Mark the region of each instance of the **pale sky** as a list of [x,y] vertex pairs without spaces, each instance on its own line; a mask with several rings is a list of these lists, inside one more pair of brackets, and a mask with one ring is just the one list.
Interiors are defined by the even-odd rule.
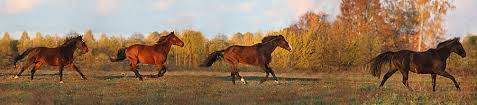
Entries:
[[[20,31],[28,31],[32,37],[33,32],[53,33],[82,32],[87,29],[92,29],[94,33],[104,32],[110,35],[118,35],[116,34],[129,35],[135,32],[146,34],[153,31],[174,30],[181,30],[188,28],[200,31],[209,37],[222,33],[229,35],[236,32],[264,32],[278,30],[296,22],[299,16],[307,11],[322,11],[331,14],[332,21],[339,12],[340,0],[0,0],[0,32],[9,32],[17,38]],[[446,19],[447,36],[454,35],[460,36],[470,32],[477,33],[477,13],[473,10],[477,10],[477,0],[456,0],[454,3],[456,8],[450,11]]]

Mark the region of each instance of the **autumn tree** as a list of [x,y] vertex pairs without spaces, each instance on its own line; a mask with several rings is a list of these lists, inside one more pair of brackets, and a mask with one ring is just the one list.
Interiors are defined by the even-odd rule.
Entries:
[[159,39],[161,35],[156,31],[152,32],[148,35],[146,39],[146,43],[152,45],[152,44],[156,44],[157,40]]
[[136,44],[142,44],[146,43],[144,41],[144,35],[142,33],[136,32],[132,34],[127,40],[126,46],[130,46]]
[[245,32],[247,33],[243,34],[243,39],[242,37],[241,44],[244,45],[249,46],[255,44],[253,43],[254,41],[253,42],[254,37],[253,34],[250,32]]
[[35,47],[39,47],[44,46],[43,41],[43,37],[41,33],[40,32],[36,32],[35,35],[35,36],[32,40],[32,46]]
[[20,38],[18,42],[18,47],[19,51],[24,51],[28,48],[32,47],[32,44],[30,38],[28,34],[29,33],[25,31],[24,30],[21,34]]
[[83,35],[83,40],[87,45],[89,47],[92,49],[94,49],[96,46],[96,41],[93,34],[92,30],[89,29],[85,31]]
[[179,37],[184,43],[184,47],[179,47],[181,48],[176,47],[177,50],[175,51],[176,55],[175,55],[177,63],[176,64],[187,67],[194,67],[200,63],[207,56],[206,49],[205,45],[207,40],[206,39],[201,32],[192,30],[193,29],[186,29],[186,30],[180,33],[180,37]]
[[3,56],[3,54],[6,55],[11,55],[13,53],[11,48],[10,45],[11,41],[12,41],[10,37],[10,34],[8,32],[4,32],[2,37],[0,41],[0,52]]
[[229,41],[231,43],[236,45],[243,44],[241,43],[243,38],[243,34],[239,32],[238,32],[234,34],[233,34]]
[[[209,54],[216,51],[223,50],[232,45],[227,41],[228,39],[226,35],[222,34],[217,34],[219,35],[214,36],[211,40],[207,41],[205,46],[206,48],[206,52],[207,52],[206,54]],[[214,67],[218,67],[216,68],[212,68],[214,69],[218,69],[223,68],[227,65],[223,62],[216,62],[218,63],[214,64]],[[208,55],[204,55],[206,56]]]
[[[434,47],[438,40],[443,38],[445,31],[443,28],[443,20],[448,10],[452,9],[453,7],[452,3],[447,0],[432,0],[434,1],[426,0],[383,0],[383,6],[385,11],[386,19],[391,24],[394,34],[403,35],[411,34],[420,36],[418,42],[413,42],[419,44],[416,50],[420,51],[430,47]],[[424,43],[427,47],[423,45]]]

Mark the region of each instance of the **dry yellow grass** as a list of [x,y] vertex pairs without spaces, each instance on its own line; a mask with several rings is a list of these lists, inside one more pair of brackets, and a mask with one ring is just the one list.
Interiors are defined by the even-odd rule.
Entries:
[[[281,72],[277,73],[280,83],[276,83],[272,81],[268,81],[263,84],[258,84],[258,82],[264,75],[264,73],[258,72],[240,72],[248,80],[249,84],[241,84],[233,85],[230,80],[230,73],[226,72],[194,71],[176,71],[172,70],[167,73],[165,77],[159,78],[146,78],[145,81],[140,81],[132,77],[133,73],[130,71],[111,71],[107,72],[98,70],[83,70],[89,80],[81,80],[79,76],[72,70],[67,69],[64,84],[58,84],[58,75],[49,75],[56,73],[56,70],[40,70],[33,81],[29,81],[29,72],[26,72],[20,79],[11,79],[12,75],[18,71],[10,70],[2,70],[0,73],[0,104],[4,105],[11,104],[477,104],[477,88],[476,84],[477,76],[465,75],[455,75],[462,87],[462,91],[457,91],[453,86],[451,81],[442,77],[438,77],[437,92],[432,92],[430,75],[420,75],[412,74],[410,77],[410,84],[414,91],[407,90],[401,83],[401,76],[398,72],[390,78],[383,88],[377,88],[380,81],[381,80],[364,73],[356,73],[348,71],[328,73],[285,73]],[[145,71],[140,72],[144,75],[155,74],[155,71]],[[120,76],[124,72],[127,76]]]

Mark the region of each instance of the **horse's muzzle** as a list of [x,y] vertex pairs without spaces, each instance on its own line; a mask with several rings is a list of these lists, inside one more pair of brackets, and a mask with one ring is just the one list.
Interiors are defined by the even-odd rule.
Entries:
[[466,53],[464,53],[462,54],[459,55],[463,58],[466,57]]
[[89,49],[87,48],[85,49],[84,49],[80,52],[83,54],[87,53],[88,51],[89,53]]

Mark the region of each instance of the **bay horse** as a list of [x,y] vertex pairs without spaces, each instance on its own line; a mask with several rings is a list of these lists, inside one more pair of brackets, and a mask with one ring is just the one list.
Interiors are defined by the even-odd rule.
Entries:
[[122,48],[118,50],[117,57],[115,58],[110,57],[111,62],[116,62],[121,61],[127,58],[130,62],[130,66],[131,70],[135,73],[136,78],[139,78],[139,80],[143,80],[142,76],[140,75],[138,70],[136,69],[139,69],[138,63],[149,64],[153,64],[155,65],[158,72],[157,77],[161,77],[166,73],[167,69],[165,65],[167,59],[167,55],[171,49],[172,45],[176,45],[182,47],[184,46],[184,43],[173,33],[175,32],[172,32],[168,34],[168,35],[160,37],[160,39],[153,45],[152,46],[136,44],[137,45],[132,45],[126,48]]
[[240,76],[237,68],[238,64],[244,64],[262,67],[261,68],[265,71],[266,75],[260,82],[261,83],[265,82],[268,78],[269,74],[271,74],[276,82],[278,81],[273,70],[268,66],[271,61],[271,55],[274,50],[278,47],[280,47],[289,51],[292,49],[288,43],[282,35],[278,35],[274,36],[268,36],[263,38],[261,43],[255,44],[251,46],[244,46],[234,45],[229,47],[224,50],[216,51],[210,54],[204,62],[199,66],[204,67],[209,67],[216,61],[223,58],[228,62],[231,70],[231,75],[233,84],[235,84],[235,75],[245,84],[247,83],[244,78]]
[[67,37],[64,43],[64,44],[61,45],[55,48],[39,47],[29,48],[22,53],[22,54],[15,57],[13,61],[13,65],[16,65],[17,62],[22,59],[28,55],[28,60],[24,66],[22,67],[20,71],[14,78],[19,78],[24,71],[25,69],[34,64],[33,68],[31,70],[31,75],[30,79],[33,80],[35,72],[40,69],[41,66],[44,65],[55,66],[59,66],[60,83],[63,83],[63,71],[65,66],[71,67],[73,68],[81,75],[82,79],[86,80],[87,79],[79,69],[74,63],[74,56],[73,56],[75,52],[78,47],[80,49],[82,54],[86,53],[88,52],[88,48],[84,41],[83,42],[82,36],[73,36],[71,37]]
[[418,52],[407,50],[402,50],[395,52],[387,52],[380,54],[374,58],[370,61],[372,69],[371,74],[378,77],[380,76],[381,69],[383,64],[389,64],[390,70],[385,74],[383,79],[381,82],[380,87],[382,87],[388,78],[392,75],[398,70],[402,73],[403,79],[402,77],[402,82],[410,91],[411,89],[408,83],[408,75],[409,71],[419,74],[431,74],[432,79],[433,91],[435,91],[436,83],[436,75],[439,75],[448,78],[453,81],[454,85],[459,91],[460,89],[459,85],[455,79],[452,75],[445,71],[446,67],[446,61],[448,57],[449,57],[451,53],[455,53],[464,58],[466,54],[465,50],[462,45],[459,41],[459,38],[455,38],[453,39],[447,40],[438,44],[437,48],[428,50],[423,52]]

